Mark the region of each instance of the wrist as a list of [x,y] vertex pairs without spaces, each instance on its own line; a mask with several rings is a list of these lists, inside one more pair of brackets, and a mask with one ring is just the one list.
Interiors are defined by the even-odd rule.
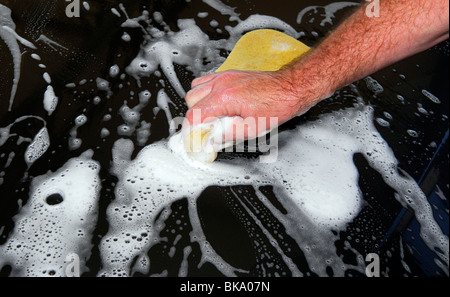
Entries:
[[290,93],[295,103],[295,115],[300,115],[306,113],[311,108],[322,100],[327,98],[339,87],[337,80],[331,77],[327,76],[326,71],[322,71],[327,68],[318,61],[314,61],[313,53],[312,53],[294,65],[279,71],[280,74],[285,82],[286,87],[286,91]]

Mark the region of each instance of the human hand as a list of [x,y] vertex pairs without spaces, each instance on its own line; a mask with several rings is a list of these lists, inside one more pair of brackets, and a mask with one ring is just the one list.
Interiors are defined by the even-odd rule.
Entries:
[[[255,138],[273,129],[298,115],[307,111],[312,106],[305,100],[300,100],[298,88],[294,83],[288,70],[273,72],[233,71],[211,74],[195,79],[192,83],[192,90],[187,93],[186,100],[189,110],[186,117],[192,127],[202,123],[208,123],[221,118],[228,117],[233,117],[233,129],[226,131],[223,141],[227,142]],[[199,116],[194,116],[197,112]]]

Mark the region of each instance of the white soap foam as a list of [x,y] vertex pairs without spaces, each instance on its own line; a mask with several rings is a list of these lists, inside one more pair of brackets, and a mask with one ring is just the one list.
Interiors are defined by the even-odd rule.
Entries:
[[274,17],[262,15],[251,15],[245,20],[240,20],[238,25],[233,27],[229,26],[226,26],[227,31],[230,33],[232,39],[238,39],[245,33],[253,30],[262,29],[266,28],[277,29],[283,32],[288,35],[297,39],[302,36],[302,33],[299,33],[288,24],[280,19]]
[[[393,153],[374,127],[373,110],[359,105],[352,110],[324,117],[319,121],[305,125],[292,132],[285,132],[280,139],[282,145],[279,162],[272,164],[262,164],[241,159],[227,162],[221,161],[211,165],[199,164],[185,157],[180,136],[170,139],[170,144],[164,141],[145,148],[134,161],[130,160],[132,145],[122,145],[122,141],[117,143],[116,154],[128,158],[116,158],[119,170],[115,170],[120,182],[116,189],[116,197],[123,198],[110,206],[109,212],[112,229],[104,241],[124,240],[128,245],[125,250],[120,246],[102,245],[103,254],[109,255],[111,250],[115,251],[113,259],[103,258],[105,266],[103,273],[113,275],[118,273],[129,274],[129,261],[123,261],[120,256],[127,255],[126,259],[130,259],[149,248],[151,238],[156,237],[147,223],[154,221],[155,215],[171,201],[187,196],[190,200],[191,220],[195,234],[201,234],[200,222],[195,210],[195,199],[207,186],[214,185],[230,186],[250,183],[248,177],[255,188],[268,184],[275,185],[278,196],[286,197],[285,204],[293,206],[290,215],[301,213],[304,225],[309,223],[310,229],[323,236],[319,239],[308,238],[308,234],[298,230],[298,218],[288,228],[290,234],[299,242],[314,270],[321,275],[327,274],[321,264],[325,253],[337,274],[344,272],[343,266],[359,270],[363,263],[356,267],[344,263],[338,256],[327,248],[316,248],[337,239],[326,232],[331,228],[344,228],[359,212],[361,205],[361,195],[358,185],[358,173],[353,161],[354,154],[358,152],[370,156],[370,163],[384,175],[388,183],[399,192],[399,202],[406,204],[412,200],[404,184],[414,188],[419,205],[426,204],[426,199],[417,185],[392,172],[397,164]],[[217,54],[221,47],[231,50],[233,45],[246,31],[264,27],[277,28],[295,37],[302,36],[282,21],[270,17],[254,15],[243,21],[231,9],[223,11],[239,22],[237,26],[226,28],[230,35],[230,39],[221,41],[211,41],[202,33],[193,20],[179,20],[181,32],[170,35],[170,42],[158,40],[146,47],[146,56],[141,53],[137,60],[142,58],[149,64],[156,62],[146,75],[161,67],[180,96],[185,95],[173,70],[173,63],[187,66],[195,74],[211,72],[197,62],[205,59],[211,62],[209,67],[216,67],[224,60]],[[225,275],[234,275],[233,269],[217,255],[209,245],[203,245],[203,262],[209,261],[217,264]],[[162,89],[158,94],[157,105],[165,111],[169,122],[171,117],[168,105],[172,101]],[[375,95],[383,92],[383,87],[370,77],[366,81]],[[137,239],[141,231],[150,234],[148,241],[129,242],[130,229]],[[341,3],[327,8],[329,21],[333,12],[356,3]],[[437,231],[430,247],[447,248]],[[141,214],[138,221],[127,216],[134,211]],[[192,36],[200,47],[192,49]],[[188,60],[182,55],[187,49],[191,56]],[[127,153],[117,153],[119,147]],[[273,212],[277,213],[273,206],[268,206]],[[152,199],[151,203],[146,200],[149,195]],[[429,219],[422,224],[431,224]],[[116,260],[111,263],[107,260]]]
[[148,38],[148,43],[139,54],[126,69],[126,72],[138,80],[142,77],[148,77],[161,69],[170,82],[172,86],[180,97],[184,98],[187,92],[183,89],[174,69],[174,64],[185,66],[197,76],[210,72],[218,68],[225,60],[220,54],[221,49],[225,49],[231,51],[234,45],[244,33],[250,30],[269,27],[269,28],[278,29],[294,37],[300,36],[299,33],[286,23],[274,17],[259,15],[253,15],[245,20],[240,20],[237,13],[234,15],[238,23],[235,27],[227,26],[230,37],[226,40],[210,40],[208,36],[198,27],[193,19],[182,19],[178,20],[178,26],[180,31],[169,34],[162,32],[155,38]]
[[25,160],[28,166],[29,167],[45,153],[48,149],[50,145],[50,139],[47,128],[45,127],[44,127],[37,133],[33,140],[27,148],[26,152],[25,153]]
[[[185,151],[180,136],[144,147],[133,160],[136,147],[132,140],[119,139],[114,146],[111,173],[118,177],[114,199],[107,208],[108,232],[103,238],[99,247],[103,267],[99,275],[132,275],[131,264],[137,259],[140,266],[133,271],[147,272],[151,263],[145,254],[153,244],[161,241],[157,231],[168,214],[167,207],[180,198],[188,198],[189,215],[192,226],[191,241],[199,241],[202,257],[199,266],[206,262],[212,263],[225,275],[234,276],[237,270],[220,257],[204,236],[196,206],[196,198],[208,186],[254,185],[255,189],[264,185],[273,185],[278,199],[288,211],[287,215],[282,214],[257,191],[261,201],[285,227],[287,234],[294,238],[303,252],[312,271],[323,276],[327,275],[326,266],[330,266],[336,276],[343,276],[348,268],[364,273],[364,257],[347,242],[345,248],[354,252],[358,260],[355,265],[345,263],[333,243],[340,238],[329,230],[344,230],[361,209],[361,194],[358,185],[358,172],[353,162],[353,155],[360,152],[398,194],[394,197],[403,205],[413,208],[421,225],[421,236],[432,251],[441,250],[439,256],[448,267],[448,237],[444,236],[433,217],[430,205],[417,183],[403,172],[399,173],[397,161],[392,151],[375,128],[372,108],[357,104],[354,108],[322,116],[317,120],[280,134],[279,158],[275,164],[261,164],[257,160],[240,157],[207,165],[195,162],[183,155]],[[29,201],[14,219],[17,227],[5,245],[0,247],[0,267],[7,263],[13,266],[13,275],[41,275],[47,273],[63,276],[65,256],[75,252],[83,259],[89,259],[93,229],[96,223],[99,185],[98,166],[90,153],[70,161],[56,173],[51,173],[34,179]],[[154,14],[155,21],[164,26],[164,31],[145,27],[146,39],[142,51],[125,71],[139,80],[144,76],[156,75],[161,69],[181,98],[185,93],[174,69],[174,64],[185,66],[197,76],[214,71],[225,59],[219,54],[223,50],[230,50],[246,30],[265,27],[279,29],[295,37],[302,36],[286,23],[272,17],[254,15],[243,21],[233,9],[216,0],[203,1],[238,23],[235,27],[226,26],[230,39],[212,40],[196,25],[195,20],[179,20],[179,32],[173,32],[165,25],[161,14]],[[140,119],[142,109],[152,97],[147,90],[140,94],[140,103],[137,109],[129,107],[126,101],[120,111],[124,124],[117,128],[136,131],[138,145],[144,145],[150,134],[150,124]],[[158,108],[165,111],[169,124],[173,118],[169,106],[174,103],[165,91],[161,90],[157,95],[156,102]],[[129,19],[122,4],[121,9],[128,20],[122,27],[141,27],[139,21],[150,24],[148,12],[133,20]],[[82,140],[77,138],[77,129],[89,119],[83,115],[76,119],[70,140],[77,141],[71,148],[78,148]],[[324,24],[332,20],[334,12],[355,3],[343,2],[326,8]],[[109,98],[112,93],[109,82],[99,77],[96,81],[99,90],[106,91]],[[278,249],[294,276],[302,275],[288,256]],[[44,200],[53,194],[60,194],[64,201],[51,207]],[[382,92],[382,86],[368,79],[368,87],[376,93]],[[8,138],[9,129],[0,129],[0,145]],[[47,226],[54,223],[58,226],[55,233],[46,234]],[[184,261],[179,274],[184,275],[187,270],[188,261]],[[44,142],[35,141],[35,148],[45,148]],[[102,138],[110,135],[107,128],[101,130]],[[34,234],[49,236],[49,243]],[[431,101],[436,97],[423,92]],[[31,160],[39,158],[39,154],[33,154]],[[111,118],[109,114],[104,117],[105,122]],[[122,17],[114,8],[111,12]],[[318,8],[309,6],[305,11]],[[46,39],[49,45],[57,45]],[[185,258],[191,252],[187,248]],[[61,222],[68,223],[59,228]]]
[[124,120],[124,124],[119,126],[117,130],[119,135],[124,136],[132,136],[136,132],[137,136],[137,140],[140,144],[144,143],[145,144],[149,136],[149,130],[150,126],[144,121],[141,122],[141,113],[143,109],[147,106],[151,98],[151,94],[149,90],[145,90],[139,93],[139,103],[131,109],[127,104],[127,102],[120,108],[119,113],[123,120]]
[[111,77],[113,77],[113,78],[119,75],[120,73],[120,69],[118,65],[117,64],[110,67],[110,72],[109,72]]
[[[391,172],[396,165],[391,151],[374,127],[372,109],[359,106],[344,112],[325,116],[318,121],[307,124],[294,130],[281,133],[279,159],[275,164],[261,164],[254,160],[238,159],[231,161],[220,160],[213,164],[194,163],[183,155],[182,142],[175,137],[170,140],[170,144],[165,141],[151,145],[142,150],[135,160],[129,160],[134,148],[130,141],[120,140],[115,144],[114,171],[120,180],[116,188],[116,200],[108,207],[108,220],[110,224],[110,232],[106,235],[100,249],[105,257],[103,275],[128,275],[132,259],[146,251],[152,243],[152,223],[156,215],[168,204],[183,197],[188,197],[191,204],[195,205],[195,200],[205,188],[211,185],[226,186],[251,184],[256,188],[263,185],[274,185],[280,197],[289,197],[290,204],[295,207],[290,213],[299,213],[317,230],[341,229],[357,215],[361,207],[361,195],[358,185],[358,172],[353,162],[354,153],[371,154],[371,161],[385,164]],[[321,248],[307,253],[312,262],[317,262]],[[337,266],[343,265],[336,254],[332,260]],[[225,265],[223,272],[228,275],[233,274],[229,266]],[[194,215],[191,221],[193,226],[200,226]],[[130,241],[130,233],[141,240]],[[298,238],[298,234],[292,234],[300,242],[304,242],[304,238]],[[144,239],[138,235],[144,233],[150,235]],[[111,244],[114,242],[123,242],[127,244]],[[290,226],[296,230],[300,226]],[[401,185],[402,179],[396,176]]]
[[71,159],[58,171],[35,178],[32,184],[29,200],[14,219],[16,224],[14,232],[6,244],[0,247],[0,267],[8,264],[12,266],[11,276],[66,276],[66,257],[74,253],[80,256],[80,273],[86,272],[85,263],[89,259],[92,246],[92,233],[95,227],[97,216],[100,181],[98,174],[100,169],[99,164],[91,159],[92,152],[88,152],[77,158]]
[[81,147],[82,143],[82,139],[78,138],[77,136],[77,132],[78,128],[86,124],[87,120],[88,120],[86,116],[83,114],[77,117],[74,122],[75,126],[71,129],[70,134],[69,143],[68,141],[69,149],[73,151]]
[[32,58],[38,61],[41,61],[41,57],[38,55],[34,53],[31,55]]
[[168,121],[168,125],[170,126],[172,122],[173,118],[170,109],[169,104],[173,104],[166,92],[163,89],[158,92],[157,101],[157,105],[161,110],[165,112]]
[[[204,46],[209,40],[207,36],[196,26],[194,20],[180,20],[178,24],[181,30],[169,38],[169,41],[158,40],[147,45],[141,52],[137,58],[127,67],[126,71],[131,75],[137,79],[141,77],[149,76],[159,69],[159,66],[176,90],[180,97],[184,97],[186,93],[176,75],[174,64],[194,66],[197,71],[202,68],[202,54],[204,50]],[[191,65],[194,60],[195,64]]]
[[121,38],[122,38],[122,40],[126,42],[130,42],[131,40],[131,36],[126,32],[124,32]]
[[98,77],[96,78],[96,82],[98,90],[103,91],[105,91],[107,94],[107,98],[110,98],[112,95],[113,94],[110,88],[110,82],[105,79]]
[[230,21],[235,20],[238,16],[235,11],[235,8],[232,8],[224,4],[220,1],[214,0],[203,0],[203,2],[207,4],[213,8],[221,13],[221,14],[231,16]]
[[118,17],[122,17],[121,16],[117,9],[115,8],[111,8],[111,12]]
[[61,44],[51,39],[45,35],[43,34],[42,33],[36,41],[41,41],[43,42],[54,50],[62,49],[66,51],[70,50],[69,49]]
[[59,99],[56,95],[52,86],[50,85],[49,85],[46,90],[44,94],[44,98],[43,103],[44,108],[48,113],[48,115],[51,115],[55,110],[58,104]]

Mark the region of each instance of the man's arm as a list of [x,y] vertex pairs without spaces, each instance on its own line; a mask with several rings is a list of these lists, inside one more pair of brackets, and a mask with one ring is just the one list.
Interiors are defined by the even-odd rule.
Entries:
[[[232,71],[204,76],[193,81],[192,89],[185,98],[190,109],[186,116],[192,125],[199,124],[199,119],[193,119],[193,109],[201,109],[201,121],[209,117],[239,116],[244,119],[250,117],[278,117],[280,124],[306,112],[329,94],[346,85],[369,75],[396,62],[425,50],[449,38],[449,0],[380,0],[380,17],[367,17],[366,12],[367,3],[347,19],[311,53],[287,69],[276,72],[254,72]],[[256,135],[271,128],[268,120],[266,125],[249,134]]]
[[[290,70],[294,84],[302,77],[312,83],[309,97],[312,101],[317,95],[324,96],[343,86],[363,78],[383,68],[427,49],[447,39],[449,30],[449,1],[443,0],[417,0],[413,1],[403,0],[380,0],[380,17],[373,17],[369,18],[366,14],[367,4],[357,11],[345,21],[314,51],[304,60],[293,66]],[[309,79],[304,76],[310,74]]]

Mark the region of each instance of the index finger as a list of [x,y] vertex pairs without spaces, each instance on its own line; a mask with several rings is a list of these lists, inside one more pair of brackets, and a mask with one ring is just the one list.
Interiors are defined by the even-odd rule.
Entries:
[[207,74],[207,75],[197,78],[192,81],[191,88],[194,88],[202,84],[208,83],[209,82],[215,78],[216,74]]

